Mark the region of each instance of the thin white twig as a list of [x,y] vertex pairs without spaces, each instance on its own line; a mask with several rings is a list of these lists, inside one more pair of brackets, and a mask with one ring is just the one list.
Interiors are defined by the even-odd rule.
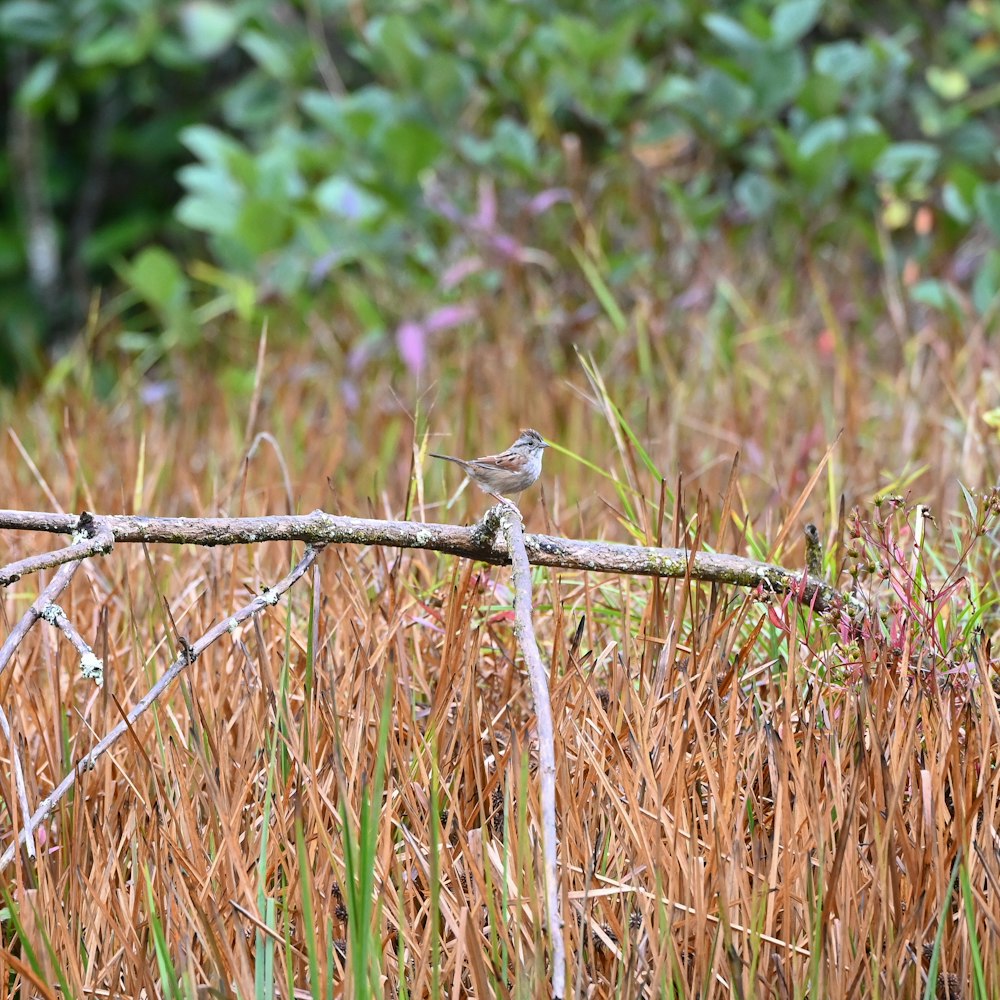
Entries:
[[103,661],[95,655],[91,646],[87,643],[60,606],[53,602],[43,609],[42,614],[43,619],[61,631],[80,656],[80,667],[82,675],[86,678],[94,681],[98,687],[103,686]]
[[0,707],[0,728],[10,748],[16,789],[22,820],[25,824],[24,829],[24,842],[29,859],[34,859],[36,855],[36,847],[33,834],[34,826],[30,821],[31,810],[27,797],[27,792],[20,755],[7,716]]
[[[69,584],[79,566],[79,561],[62,565],[53,578],[19,620],[0,648],[0,674],[7,667],[20,643],[37,621],[42,617],[44,610],[58,598]],[[24,824],[20,840],[25,844],[29,857],[34,858],[36,851],[34,836],[35,823],[31,820],[31,809],[29,804],[20,753],[6,714],[0,708],[0,728],[10,748],[16,790]]]
[[558,839],[556,813],[556,778],[554,732],[548,676],[543,665],[532,622],[532,575],[525,544],[523,525],[519,511],[503,509],[499,516],[511,559],[514,594],[514,629],[528,671],[536,715],[539,761],[542,849],[547,916],[551,946],[552,985],[553,997],[561,999],[565,994],[566,961],[561,912],[561,884],[558,871]]
[[56,601],[69,584],[80,563],[77,561],[63,565],[13,628],[0,648],[0,675],[5,670],[18,646],[28,632],[41,617],[48,606]]

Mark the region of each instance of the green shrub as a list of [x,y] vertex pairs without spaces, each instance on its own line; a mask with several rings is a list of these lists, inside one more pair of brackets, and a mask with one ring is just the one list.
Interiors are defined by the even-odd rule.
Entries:
[[[945,247],[978,226],[991,240],[970,284],[976,309],[986,311],[1000,288],[1000,193],[996,159],[1000,10],[996,6],[883,3],[864,7],[820,0],[752,0],[723,8],[706,2],[577,4],[538,0],[517,4],[425,2],[275,6],[260,0],[231,5],[205,0],[166,5],[147,0],[12,0],[0,10],[0,44],[18,82],[13,114],[32,152],[0,159],[12,198],[0,210],[0,276],[8,304],[0,348],[10,356],[27,331],[80,323],[93,282],[106,282],[112,265],[130,293],[120,304],[133,330],[167,331],[173,344],[194,335],[199,301],[250,315],[268,298],[296,299],[336,270],[353,269],[407,303],[457,297],[441,276],[447,264],[486,248],[476,274],[497,281],[495,264],[539,258],[569,261],[565,221],[532,225],[533,249],[509,233],[513,206],[537,215],[557,202],[568,172],[561,139],[578,134],[597,198],[618,199],[637,175],[629,159],[658,142],[698,151],[687,172],[682,161],[651,176],[681,223],[695,236],[762,223],[809,246],[856,241],[876,246],[878,225],[907,239],[921,207],[933,208]],[[46,223],[56,236],[58,272],[70,303],[57,308],[26,248]],[[926,281],[913,292],[930,305],[955,303],[954,288]],[[370,309],[369,323],[387,330],[402,317]],[[208,253],[211,264],[167,266],[164,254],[186,262]],[[126,262],[151,242],[170,248]],[[501,194],[483,200],[483,177]],[[31,180],[42,192],[31,204]]]

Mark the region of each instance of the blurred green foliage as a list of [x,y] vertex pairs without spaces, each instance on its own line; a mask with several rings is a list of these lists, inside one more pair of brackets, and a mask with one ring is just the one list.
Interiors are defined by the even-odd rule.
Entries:
[[[997,158],[1000,81],[1000,4],[825,0],[751,0],[726,6],[695,0],[600,0],[584,5],[566,0],[381,2],[216,0],[8,0],[0,8],[9,141],[0,158],[4,197],[0,205],[0,373],[7,378],[36,362],[44,339],[79,330],[94,292],[116,274],[123,345],[137,350],[196,342],[204,319],[230,310],[250,319],[275,298],[308,307],[309,292],[335,272],[365,279],[342,284],[344,301],[368,329],[386,329],[401,318],[363,289],[368,281],[412,306],[415,292],[435,301],[461,281],[441,278],[458,245],[487,250],[478,280],[495,263],[536,259],[569,260],[566,216],[547,221],[572,173],[565,138],[578,136],[594,198],[621,198],[624,228],[629,222],[621,187],[641,166],[679,227],[694,240],[734,227],[769,226],[813,247],[828,242],[877,245],[877,226],[909,238],[923,205],[936,210],[936,235],[954,243],[976,228],[989,236],[968,280],[975,309],[988,311],[1000,290],[1000,184]],[[922,302],[945,309],[956,300],[949,282],[934,280],[913,290]],[[512,205],[534,218],[531,249],[508,232]]]

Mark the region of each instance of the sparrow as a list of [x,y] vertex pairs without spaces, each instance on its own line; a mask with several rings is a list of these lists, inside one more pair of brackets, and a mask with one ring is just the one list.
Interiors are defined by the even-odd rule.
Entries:
[[467,476],[485,492],[507,506],[517,507],[506,495],[521,493],[536,482],[541,474],[543,451],[549,446],[537,431],[525,428],[509,449],[501,453],[467,460],[443,454],[429,453],[433,457],[452,462],[462,467]]

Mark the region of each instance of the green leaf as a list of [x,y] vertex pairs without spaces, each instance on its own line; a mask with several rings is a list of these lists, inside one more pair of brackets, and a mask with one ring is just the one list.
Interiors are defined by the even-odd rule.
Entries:
[[167,251],[159,247],[150,247],[140,252],[134,260],[122,268],[123,278],[143,299],[159,311],[168,312],[187,299],[189,288],[189,282],[175,258]]
[[817,22],[823,9],[825,0],[786,0],[778,4],[771,17],[772,41],[776,47],[788,48],[801,39]]
[[465,61],[449,53],[433,53],[423,63],[420,79],[420,88],[433,112],[436,119],[452,120],[461,114],[475,85],[475,74],[471,66]]
[[762,52],[749,56],[750,81],[755,97],[756,112],[760,115],[771,115],[795,100],[806,78],[807,71],[804,56],[797,50],[775,52]]
[[191,0],[180,7],[180,23],[191,51],[199,58],[208,59],[218,55],[231,45],[241,24],[241,17],[237,6],[229,6],[207,0]]
[[381,134],[377,143],[379,155],[386,157],[383,169],[397,184],[412,185],[417,183],[422,172],[434,164],[445,147],[438,133],[420,121],[410,120],[391,124]]
[[223,270],[203,261],[195,261],[190,268],[191,276],[194,280],[219,289],[223,294],[215,299],[213,303],[204,308],[200,311],[209,311],[220,308],[227,312],[233,309],[241,319],[249,320],[253,317],[257,301],[257,288],[254,282],[242,275]]
[[954,288],[947,282],[935,279],[926,279],[915,284],[909,290],[909,296],[913,302],[925,305],[942,312],[959,308],[959,300]]
[[291,80],[294,74],[294,65],[287,48],[276,39],[257,30],[247,30],[240,38],[240,45],[264,72],[276,80],[285,82]]
[[16,99],[20,107],[31,110],[36,109],[46,103],[57,83],[59,64],[55,58],[47,57],[38,62],[31,70],[21,84],[17,92]]
[[314,192],[314,197],[317,203],[323,210],[353,223],[364,224],[373,221],[383,214],[385,207],[384,202],[346,177],[338,175],[326,179],[317,186]]
[[628,323],[624,314],[599,269],[590,257],[577,244],[572,244],[570,248],[587,280],[619,336],[625,336],[628,329]]
[[317,91],[307,91],[301,99],[303,109],[334,136],[348,142],[356,142],[367,139],[376,129],[400,118],[401,100],[394,94],[379,86],[367,86],[346,96],[332,95]]
[[236,225],[239,208],[239,202],[235,200],[221,199],[206,195],[187,195],[181,199],[175,210],[175,216],[184,225],[195,231],[219,234],[231,233]]
[[982,183],[981,175],[964,164],[960,163],[951,163],[948,168],[946,178],[948,185],[953,186],[964,204],[971,213],[977,191]]
[[290,228],[286,207],[283,203],[263,198],[251,198],[240,208],[233,234],[252,255],[260,256],[284,245],[289,238]]
[[875,165],[875,172],[882,179],[894,183],[910,177],[919,182],[926,183],[931,179],[939,163],[941,154],[939,149],[930,143],[912,142],[898,142],[889,146],[879,158]]
[[76,62],[82,67],[130,66],[139,63],[148,53],[153,37],[149,31],[143,30],[136,24],[114,26],[76,47],[74,54]]
[[430,54],[430,49],[415,27],[417,19],[400,13],[370,19],[363,32],[369,47],[368,60],[383,74],[411,88],[418,88],[421,81],[423,66]]
[[870,119],[849,122],[849,137],[842,149],[842,154],[848,161],[855,174],[868,176],[873,172],[875,163],[888,146],[890,142],[878,123]]
[[339,127],[342,120],[342,100],[340,96],[317,90],[305,90],[299,97],[298,102],[304,112],[315,121],[327,128]]
[[961,893],[964,905],[966,928],[972,960],[973,982],[973,995],[977,998],[985,998],[989,996],[985,981],[985,974],[981,950],[976,928],[977,923],[978,907],[976,893],[972,886],[972,881],[969,876],[967,863],[963,860],[960,871]]
[[385,322],[377,304],[363,281],[353,280],[346,275],[340,285],[340,292],[348,306],[360,322],[366,334],[374,335],[376,341],[384,334]]
[[982,183],[975,193],[975,206],[980,216],[993,233],[994,237],[1000,239],[1000,184],[988,184]]
[[675,74],[669,74],[655,87],[647,100],[651,107],[673,106],[684,107],[690,107],[698,92],[695,82],[683,76]]
[[951,180],[943,185],[941,193],[942,205],[949,216],[965,226],[973,219],[973,212],[967,201],[963,197],[959,189]]
[[972,285],[972,298],[974,306],[980,316],[984,315],[994,307],[1000,290],[1000,252],[992,248],[984,257]]
[[813,59],[814,70],[822,75],[833,78],[842,84],[848,84],[860,77],[870,73],[875,63],[872,52],[858,43],[847,41],[843,41],[820,46],[816,49]]
[[959,479],[958,484],[966,503],[970,521],[974,524],[979,518],[979,514],[978,505],[974,496],[966,486]]
[[799,139],[798,150],[801,156],[805,158],[811,158],[829,146],[837,146],[846,139],[848,133],[847,122],[841,117],[831,117],[814,123],[808,127]]
[[932,66],[927,69],[925,76],[929,86],[937,95],[946,100],[955,100],[965,96],[970,86],[970,81],[964,72],[955,68],[945,69],[940,67]]
[[302,176],[299,166],[302,135],[298,130],[289,126],[283,126],[273,133],[268,148],[253,157],[251,167],[245,175],[247,186],[259,196],[291,202],[307,196],[309,188]]
[[985,168],[984,173],[992,173],[996,161],[997,145],[996,134],[993,128],[984,121],[978,120],[968,120],[953,130],[948,138],[949,153],[956,163],[960,163],[966,166],[977,166]]
[[737,123],[754,108],[754,96],[751,90],[723,71],[709,68],[698,80],[700,98],[708,113],[724,123]]
[[760,174],[752,172],[746,172],[738,179],[734,187],[734,195],[737,201],[753,219],[761,219],[770,214],[777,199],[777,191],[773,183],[767,178]]
[[538,150],[534,134],[527,128],[512,118],[504,117],[495,124],[493,136],[493,145],[500,160],[515,167],[525,174],[530,174],[538,168]]
[[180,133],[180,139],[196,157],[210,164],[226,165],[234,158],[244,154],[244,149],[238,141],[216,128],[206,125],[195,125],[183,129]]
[[63,36],[64,29],[64,16],[60,10],[59,5],[38,0],[11,0],[0,5],[0,37],[33,45],[45,45],[55,42]]
[[740,22],[724,14],[711,13],[704,16],[703,22],[708,31],[724,44],[737,52],[758,51],[764,48],[764,42],[753,34]]
[[227,204],[236,204],[244,197],[244,190],[239,186],[228,172],[214,165],[192,164],[179,169],[177,176],[182,186],[193,195],[203,195]]

